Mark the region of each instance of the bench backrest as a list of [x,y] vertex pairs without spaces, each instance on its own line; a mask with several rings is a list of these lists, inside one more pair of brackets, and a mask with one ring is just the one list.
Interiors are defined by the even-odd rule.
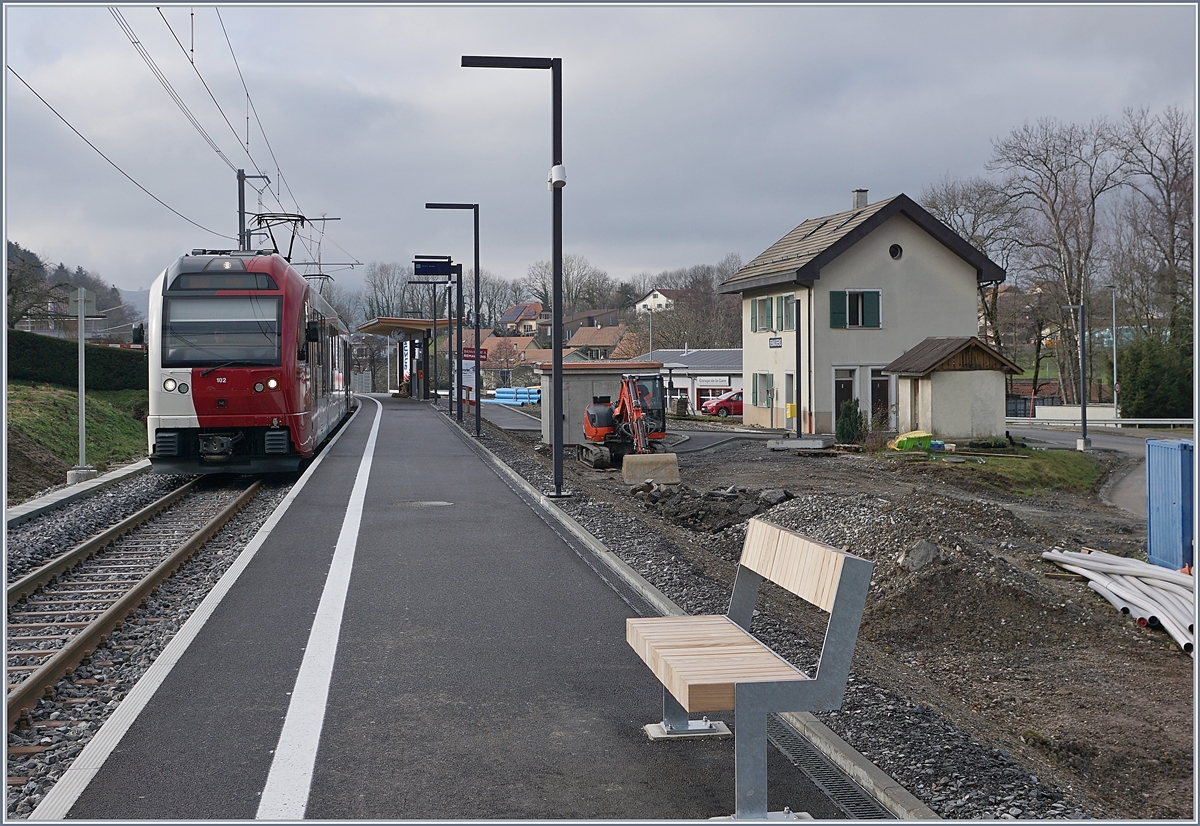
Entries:
[[843,695],[869,586],[873,566],[871,562],[755,517],[748,522],[746,537],[727,616],[744,630],[749,631],[759,586],[765,577],[830,614],[815,679],[823,683],[820,698],[813,710],[838,708]]
[[827,612],[831,612],[845,561],[848,555],[844,552],[791,531],[758,519],[750,519],[741,559],[741,564]]

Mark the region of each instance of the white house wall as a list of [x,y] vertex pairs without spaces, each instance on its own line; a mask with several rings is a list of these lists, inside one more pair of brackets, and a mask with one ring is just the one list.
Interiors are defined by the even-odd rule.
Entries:
[[[976,270],[903,215],[898,213],[822,269],[813,287],[811,314],[806,287],[798,285],[786,291],[780,287],[743,293],[743,372],[747,395],[744,420],[748,424],[771,427],[773,411],[764,407],[752,407],[754,375],[769,370],[777,391],[773,420],[776,427],[783,426],[785,373],[795,369],[797,331],[751,332],[749,302],[767,296],[796,295],[797,323],[802,340],[802,363],[797,373],[797,391],[803,432],[834,432],[834,370],[855,369],[854,393],[865,413],[868,409],[870,371],[884,366],[929,336],[969,336],[977,334],[977,287]],[[830,327],[830,291],[880,290],[880,327],[836,329]],[[904,250],[898,260],[892,258],[888,250],[896,243]],[[805,350],[813,341],[811,389],[809,385],[809,355]],[[771,337],[781,338],[781,348],[769,348]],[[897,400],[894,379],[891,386],[891,400]],[[809,337],[810,315],[814,336]]]
[[997,438],[1005,435],[1005,375],[999,370],[976,370],[972,371],[938,371],[931,374],[933,403],[931,420],[933,425],[930,432],[943,440]]

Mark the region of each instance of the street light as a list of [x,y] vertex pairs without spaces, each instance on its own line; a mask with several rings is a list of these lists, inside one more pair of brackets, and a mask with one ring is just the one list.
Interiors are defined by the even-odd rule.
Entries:
[[1079,313],[1078,332],[1080,383],[1081,438],[1077,440],[1077,450],[1082,451],[1090,449],[1091,445],[1087,435],[1087,387],[1086,364],[1086,319],[1085,304],[1075,305],[1065,305],[1063,309],[1078,309]]
[[1119,386],[1117,378],[1117,366],[1116,295],[1117,285],[1111,284],[1106,287],[1112,291],[1112,341],[1113,383],[1113,419],[1119,418],[1118,396],[1119,390]]
[[[480,349],[480,274],[479,251],[479,204],[453,203],[426,203],[426,209],[456,209],[460,210],[471,209],[474,214],[474,284],[473,318],[475,359],[474,391],[475,407],[475,434],[478,438],[481,433],[481,406],[480,402],[481,388]],[[458,383],[460,396],[462,383],[461,368],[462,359],[461,326],[461,282],[460,284],[459,298],[458,345],[458,360],[459,368]],[[462,421],[460,398],[458,416],[458,421]]]
[[567,184],[562,158],[562,105],[561,58],[541,58],[494,56],[462,56],[461,67],[491,68],[550,69],[552,74],[552,167],[547,180],[553,194],[552,207],[553,265],[551,425],[554,478],[554,492],[548,495],[554,498],[566,496],[562,489],[563,467],[562,352],[562,189]]

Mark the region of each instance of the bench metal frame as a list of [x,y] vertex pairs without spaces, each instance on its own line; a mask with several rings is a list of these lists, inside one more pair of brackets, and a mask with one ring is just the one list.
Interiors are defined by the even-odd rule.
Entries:
[[[781,681],[735,683],[735,768],[736,800],[735,819],[767,819],[767,717],[769,713],[835,710],[841,706],[873,568],[871,562],[828,546],[821,546],[825,553],[843,556],[842,566],[816,671],[809,679]],[[739,561],[727,617],[749,635],[749,629],[763,575]],[[663,686],[663,731],[668,736],[696,736],[710,730],[711,722],[690,720],[684,706]],[[785,533],[795,533],[757,519],[751,521]]]

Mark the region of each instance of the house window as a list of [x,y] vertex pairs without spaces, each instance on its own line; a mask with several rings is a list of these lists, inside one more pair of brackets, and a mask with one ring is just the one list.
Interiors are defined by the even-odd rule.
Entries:
[[877,290],[830,291],[830,328],[881,328],[880,298],[881,293]]
[[771,407],[773,400],[773,375],[765,372],[754,373],[753,396],[752,404],[759,407]]
[[780,326],[782,330],[788,331],[792,331],[796,329],[795,319],[796,311],[796,304],[794,295],[786,295],[781,298],[781,322]]
[[774,302],[772,297],[758,298],[751,301],[751,332],[774,330],[773,323]]

